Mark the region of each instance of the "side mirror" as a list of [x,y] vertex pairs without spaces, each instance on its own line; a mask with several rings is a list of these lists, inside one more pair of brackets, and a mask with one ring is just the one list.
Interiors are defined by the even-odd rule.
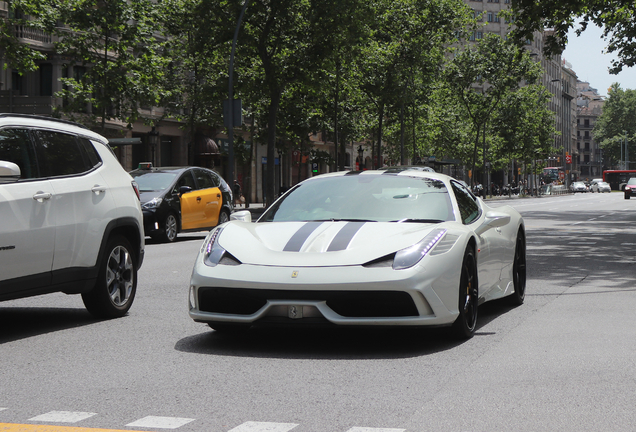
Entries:
[[482,224],[475,230],[476,234],[481,235],[490,229],[507,225],[511,219],[510,215],[500,212],[492,211],[486,213],[485,218]]
[[230,220],[234,220],[246,222],[252,222],[251,213],[249,210],[245,210],[241,211],[235,212],[230,215]]
[[6,161],[0,161],[0,183],[7,183],[16,181],[20,179],[21,175],[21,171],[18,165],[14,163]]
[[188,186],[181,186],[179,189],[179,194],[180,196],[184,194],[192,191],[192,187]]

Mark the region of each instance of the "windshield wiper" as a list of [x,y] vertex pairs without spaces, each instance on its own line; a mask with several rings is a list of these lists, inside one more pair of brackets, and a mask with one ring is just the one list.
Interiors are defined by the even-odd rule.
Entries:
[[422,219],[410,218],[406,218],[404,219],[392,221],[390,222],[401,223],[441,223],[445,222],[444,220],[434,219]]

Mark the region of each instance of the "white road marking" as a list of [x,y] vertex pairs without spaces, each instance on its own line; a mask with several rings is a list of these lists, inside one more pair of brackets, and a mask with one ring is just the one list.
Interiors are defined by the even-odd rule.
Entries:
[[622,243],[619,245],[624,246],[636,246],[636,243]]
[[299,425],[298,424],[284,423],[258,422],[252,422],[250,421],[230,430],[229,432],[285,432],[289,431]]
[[594,245],[598,243],[595,241],[593,242],[570,242],[567,244],[572,245]]
[[405,430],[406,429],[385,428],[378,428],[358,427],[354,427],[350,429],[346,432],[404,432]]
[[50,412],[28,419],[31,421],[51,422],[62,423],[75,423],[86,419],[96,415],[96,413],[84,412],[56,411],[50,411]]
[[171,429],[175,429],[195,420],[188,418],[164,417],[152,416],[148,416],[131,423],[130,423],[125,426],[130,427],[141,427],[150,428]]

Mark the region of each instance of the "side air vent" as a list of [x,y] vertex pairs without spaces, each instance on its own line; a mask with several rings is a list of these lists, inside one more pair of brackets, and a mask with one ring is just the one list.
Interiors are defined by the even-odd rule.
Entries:
[[442,240],[438,242],[438,243],[433,249],[430,253],[430,255],[439,255],[447,252],[453,247],[457,240],[458,240],[459,236],[450,234],[447,233]]
[[240,261],[226,251],[225,252],[223,256],[219,262],[219,265],[223,265],[236,266],[243,264]]

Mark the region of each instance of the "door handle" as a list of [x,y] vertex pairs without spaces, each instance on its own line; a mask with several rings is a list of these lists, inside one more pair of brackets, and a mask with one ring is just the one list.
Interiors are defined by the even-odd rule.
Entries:
[[196,199],[198,203],[201,202],[201,197],[197,197]]
[[33,199],[39,202],[44,202],[45,200],[49,200],[52,196],[53,195],[49,192],[38,191],[33,195]]
[[221,194],[219,192],[217,195],[217,198],[221,198]]
[[98,195],[103,192],[105,192],[107,188],[104,186],[98,185],[96,185],[90,190],[97,195]]

